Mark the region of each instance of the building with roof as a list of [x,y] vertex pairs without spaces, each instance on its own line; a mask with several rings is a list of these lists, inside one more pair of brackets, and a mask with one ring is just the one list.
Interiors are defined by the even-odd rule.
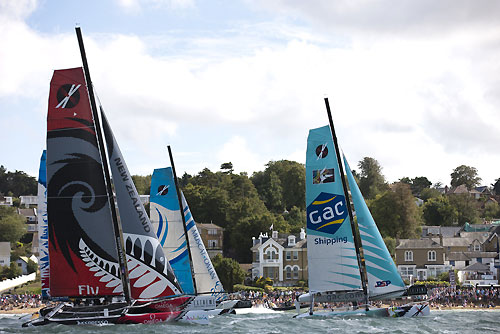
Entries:
[[395,251],[395,263],[402,278],[410,281],[415,280],[426,280],[432,277],[437,278],[441,273],[450,271],[449,265],[445,265],[445,256],[444,247],[429,237],[424,239],[400,239]]
[[307,253],[306,234],[303,228],[300,233],[296,235],[292,234],[282,234],[272,230],[270,238],[267,233],[260,233],[258,238],[252,237],[253,246],[251,249],[253,258],[252,267],[252,280],[261,277],[268,277],[272,279],[274,286],[296,286],[299,281],[304,281],[308,279],[307,272]]
[[196,226],[201,236],[203,242],[208,253],[210,258],[214,257],[218,254],[222,255],[223,251],[223,237],[224,229],[221,227],[212,223],[204,224],[200,223],[196,223]]

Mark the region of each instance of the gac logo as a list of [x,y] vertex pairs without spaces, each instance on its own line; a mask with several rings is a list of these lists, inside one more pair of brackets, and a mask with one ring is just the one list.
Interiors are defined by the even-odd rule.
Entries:
[[338,230],[347,216],[347,212],[345,198],[344,196],[322,192],[316,198],[307,208],[307,228],[312,230],[319,231],[326,233],[333,234]]

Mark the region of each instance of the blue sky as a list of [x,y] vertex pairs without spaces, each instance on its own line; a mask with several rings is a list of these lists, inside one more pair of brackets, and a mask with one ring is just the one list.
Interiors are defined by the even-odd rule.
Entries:
[[45,145],[46,117],[49,82],[54,69],[82,66],[74,29],[76,23],[81,25],[93,82],[131,173],[145,175],[157,168],[169,165],[166,147],[171,144],[179,174],[195,174],[207,167],[216,172],[222,163],[232,161],[237,172],[261,171],[270,160],[288,159],[304,163],[308,129],[328,124],[323,98],[329,96],[339,141],[353,169],[365,155],[378,160],[388,181],[393,182],[402,177],[426,176],[431,182],[449,184],[452,170],[462,164],[477,168],[483,184],[490,184],[500,177],[500,112],[500,4],[496,1],[442,0],[400,1],[339,0],[209,1],[185,0],[115,0],[91,1],[5,0],[0,2],[0,161],[8,170],[23,170],[35,177],[41,152]]

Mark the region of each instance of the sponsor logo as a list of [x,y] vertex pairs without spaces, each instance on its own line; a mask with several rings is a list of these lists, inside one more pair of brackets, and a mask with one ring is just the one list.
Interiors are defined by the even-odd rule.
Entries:
[[387,280],[383,281],[377,281],[375,286],[376,288],[381,287],[385,287],[390,285],[391,283],[391,281],[390,280]]
[[315,152],[317,156],[317,159],[321,159],[326,157],[328,154],[328,152],[327,143],[324,144],[320,145],[319,144],[316,148]]
[[79,296],[80,295],[98,295],[99,293],[99,287],[94,287],[87,285],[78,285]]
[[107,324],[109,323],[108,320],[89,320],[83,321],[77,320],[77,325],[98,325]]
[[316,238],[314,239],[314,243],[317,245],[334,245],[337,243],[347,243],[347,237],[337,237],[335,238]]
[[80,96],[78,89],[80,88],[81,84],[76,85],[74,84],[65,84],[60,87],[57,92],[57,97],[58,105],[54,108],[72,108],[76,106],[79,102]]
[[347,217],[347,211],[345,197],[341,195],[338,195],[322,192],[316,198],[307,208],[307,228],[310,229],[330,234],[335,234]]
[[317,184],[330,183],[335,182],[334,171],[333,167],[330,169],[324,168],[320,170],[313,170],[313,184]]
[[168,186],[166,185],[160,185],[157,190],[158,191],[156,195],[159,196],[165,196],[168,192],[169,188],[169,184]]

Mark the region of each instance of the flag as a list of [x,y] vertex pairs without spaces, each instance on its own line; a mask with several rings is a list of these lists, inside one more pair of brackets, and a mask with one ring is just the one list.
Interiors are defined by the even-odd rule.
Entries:
[[272,230],[273,230],[273,225],[272,223],[269,229]]

